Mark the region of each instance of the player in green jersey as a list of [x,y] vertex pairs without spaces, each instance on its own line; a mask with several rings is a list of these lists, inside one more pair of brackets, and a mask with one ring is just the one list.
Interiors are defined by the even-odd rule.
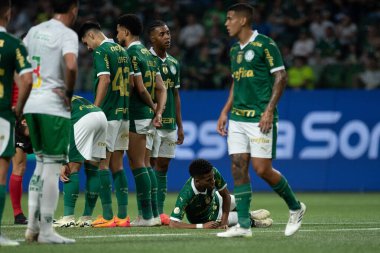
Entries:
[[[7,33],[5,28],[9,23],[11,15],[11,0],[2,0],[0,3],[0,87],[0,227],[5,204],[6,190],[6,180],[9,167],[10,161],[15,152],[14,134],[15,118],[21,116],[26,101],[29,95],[32,85],[32,69],[27,57],[27,50],[20,40]],[[12,111],[12,90],[14,74],[16,71],[20,77],[20,88],[19,95],[15,111]],[[13,241],[2,235],[0,230],[0,246],[16,246],[20,244],[16,241]]]
[[[163,212],[164,203],[167,191],[167,173],[169,165],[171,159],[175,157],[175,147],[182,144],[184,140],[184,132],[182,124],[181,108],[181,104],[179,92],[180,82],[180,69],[178,61],[173,57],[167,53],[171,43],[171,37],[169,29],[163,21],[157,20],[150,24],[149,29],[149,35],[152,45],[150,51],[159,67],[159,71],[164,82],[167,93],[167,102],[162,117],[162,127],[157,129],[154,138],[153,146],[151,154],[151,164],[155,171],[157,182],[157,195],[158,209],[162,224],[169,225],[169,216]],[[176,131],[176,125],[178,129]]]
[[[123,169],[123,156],[125,151],[128,150],[129,132],[129,100],[130,86],[133,86],[133,71],[130,59],[125,49],[105,36],[101,29],[99,24],[95,22],[85,22],[81,27],[79,33],[81,40],[88,49],[93,52],[95,76],[95,98],[94,105],[100,107],[106,115],[108,122],[106,144],[107,142],[107,158],[105,163],[100,166],[101,189],[100,196],[102,200],[103,210],[103,215],[93,222],[93,227],[113,227],[115,222],[117,226],[129,226],[130,219],[127,214],[128,194],[128,189],[126,175]],[[115,189],[118,205],[118,213],[116,217],[113,217],[109,171],[110,167],[114,181]]]
[[149,226],[160,225],[161,221],[159,215],[157,201],[157,181],[153,170],[150,165],[150,151],[153,143],[153,139],[154,127],[162,127],[162,115],[166,100],[167,94],[158,68],[151,54],[140,41],[139,37],[142,33],[143,29],[141,20],[134,14],[121,15],[117,21],[118,41],[121,45],[127,47],[128,53],[132,59],[132,64],[134,72],[134,78],[135,84],[143,84],[150,94],[153,100],[157,102],[156,106],[149,108],[149,104],[141,100],[140,96],[136,95],[131,95],[130,114],[131,119],[130,132],[130,146],[134,148],[129,150],[129,155],[130,163],[134,177],[135,177],[139,215],[137,219],[130,224],[133,226]]
[[[64,197],[64,216],[53,223],[55,227],[72,227],[76,226],[83,227],[87,227],[91,226],[92,213],[95,206],[99,191],[100,185],[100,180],[97,167],[98,168],[101,161],[104,162],[106,155],[106,135],[108,122],[104,113],[101,109],[82,97],[78,96],[73,96],[71,104],[71,123],[70,146],[68,163],[64,164],[61,168],[60,180],[64,183],[63,187]],[[79,171],[83,163],[85,168],[86,179],[85,208],[82,216],[76,222],[74,215],[75,204],[79,193]],[[113,225],[116,226],[115,222]]]
[[[238,221],[235,201],[235,197],[229,193],[226,182],[218,170],[209,162],[203,159],[197,159],[192,162],[189,167],[190,178],[187,181],[178,195],[176,203],[171,215],[169,226],[173,228],[203,228],[208,229],[225,228],[236,225]],[[250,212],[251,227],[267,227],[271,226],[273,222],[270,217],[270,212],[264,209],[253,211]],[[185,213],[190,224],[182,222]]]
[[251,187],[248,167],[251,158],[253,167],[258,176],[265,180],[284,200],[290,209],[290,216],[284,235],[289,236],[293,234],[300,228],[303,215],[306,209],[305,205],[298,201],[284,176],[272,167],[272,161],[275,157],[278,115],[276,107],[286,85],[286,73],[279,50],[273,40],[252,30],[253,8],[248,4],[241,3],[231,6],[228,10],[225,25],[230,36],[237,38],[238,42],[233,45],[230,51],[231,69],[233,76],[233,82],[228,99],[220,115],[217,126],[217,131],[223,136],[227,135],[226,127],[228,115],[230,113],[228,136],[228,148],[232,161],[232,173],[234,178],[235,192],[239,221],[239,226],[235,226],[224,232],[216,234],[220,237],[249,237],[253,234],[250,229],[249,210],[251,199]]

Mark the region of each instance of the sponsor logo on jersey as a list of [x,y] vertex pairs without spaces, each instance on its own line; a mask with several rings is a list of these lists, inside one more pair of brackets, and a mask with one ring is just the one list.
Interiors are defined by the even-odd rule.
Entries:
[[253,61],[251,60],[254,58],[255,54],[253,50],[249,50],[245,53],[244,57],[247,62]]
[[176,66],[171,65],[170,68],[171,73],[174,75],[175,75],[177,71],[175,67]]

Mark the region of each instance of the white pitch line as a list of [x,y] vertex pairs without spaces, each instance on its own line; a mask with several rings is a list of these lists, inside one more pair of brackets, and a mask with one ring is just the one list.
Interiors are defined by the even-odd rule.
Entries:
[[[204,236],[205,234],[187,233],[168,233],[164,234],[127,234],[99,235],[79,236],[73,237],[71,238],[78,239],[87,239],[110,238],[126,238],[131,237],[129,238],[144,237],[168,237],[173,236],[171,237],[192,236],[196,236],[200,235]],[[376,228],[358,228],[336,229],[301,229],[300,228],[299,233],[306,232],[341,232],[364,231],[380,231],[380,227]],[[254,229],[254,233],[283,233],[283,230],[272,230],[258,229]],[[212,233],[206,233],[206,234],[211,235],[216,235],[215,231]],[[24,239],[18,238],[17,241],[24,241]]]

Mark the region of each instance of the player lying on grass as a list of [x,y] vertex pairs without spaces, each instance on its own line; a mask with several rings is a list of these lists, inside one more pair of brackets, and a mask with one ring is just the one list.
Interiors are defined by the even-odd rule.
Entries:
[[[203,159],[197,159],[190,164],[189,169],[190,177],[184,185],[177,198],[174,210],[172,212],[170,219],[169,227],[174,228],[205,228],[209,229],[226,228],[237,224],[238,218],[236,210],[235,197],[229,193],[226,182],[218,170],[209,162]],[[263,209],[250,212],[251,220],[251,227],[268,227],[272,225],[273,221],[270,217],[270,211]],[[185,213],[190,224],[182,222]]]

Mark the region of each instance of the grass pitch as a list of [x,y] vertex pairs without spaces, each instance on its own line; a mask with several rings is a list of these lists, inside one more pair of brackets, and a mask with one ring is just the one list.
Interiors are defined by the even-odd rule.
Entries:
[[[284,237],[284,230],[288,217],[288,210],[282,200],[274,193],[254,193],[251,209],[265,208],[271,212],[274,223],[272,227],[264,229],[253,229],[253,238],[233,238],[221,239],[214,235],[221,230],[210,230],[196,229],[192,230],[172,229],[167,227],[143,228],[117,228],[105,229],[83,228],[60,228],[56,230],[61,234],[77,240],[77,244],[69,245],[52,245],[28,244],[22,241],[26,226],[13,226],[13,216],[8,196],[3,218],[2,232],[11,238],[21,241],[21,245],[17,247],[0,247],[0,253],[10,252],[15,253],[21,252],[34,253],[57,252],[80,253],[131,252],[136,253],[141,252],[190,253],[203,252],[223,252],[240,253],[255,252],[294,253],[303,252],[307,253],[318,252],[344,253],[365,252],[380,252],[380,193],[311,193],[297,194],[298,198],[307,205],[307,209],[301,230],[291,237]],[[132,193],[129,198],[129,206],[128,211],[132,221],[136,216],[136,198]],[[168,194],[166,204],[166,213],[170,214],[171,210],[174,206],[176,194]],[[80,217],[84,204],[83,194],[79,196],[75,216]],[[63,212],[63,201],[61,198],[56,215],[57,219]],[[99,200],[93,216],[102,213]],[[23,198],[23,207],[25,212],[27,211],[26,194]],[[116,198],[113,199],[114,211],[116,210]]]

